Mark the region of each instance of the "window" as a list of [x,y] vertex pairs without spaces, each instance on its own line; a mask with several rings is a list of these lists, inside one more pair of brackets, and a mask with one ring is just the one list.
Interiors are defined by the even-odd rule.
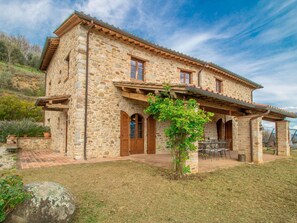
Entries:
[[130,121],[130,138],[132,139],[139,138],[143,138],[143,120],[142,116],[138,114],[135,114],[131,116]]
[[185,84],[191,84],[191,73],[189,72],[184,71],[180,71],[180,83]]
[[144,80],[144,62],[140,60],[133,58],[131,58],[131,71],[130,76],[133,80],[134,79],[142,81]]
[[71,50],[66,57],[65,60],[67,68],[66,67],[67,71],[67,75],[64,81],[64,82],[68,80],[69,76],[70,66],[70,56]]
[[222,81],[218,79],[216,79],[216,92],[221,93],[222,93]]

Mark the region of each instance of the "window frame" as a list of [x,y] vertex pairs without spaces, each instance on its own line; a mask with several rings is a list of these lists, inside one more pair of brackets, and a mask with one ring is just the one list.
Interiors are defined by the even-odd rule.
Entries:
[[215,88],[217,93],[222,93],[223,91],[223,80],[218,78],[215,78]]
[[[131,79],[135,81],[144,81],[145,79],[145,63],[146,61],[140,59],[135,57],[131,57],[130,62],[130,79]],[[139,72],[138,67],[139,69],[139,64],[142,64],[142,79],[140,80],[138,79],[139,75],[138,70]],[[135,78],[133,78],[131,74],[132,74],[132,61],[136,62],[135,63]]]
[[71,49],[67,55],[64,60],[67,64],[67,75],[65,79],[64,78],[64,83],[69,79],[70,71],[70,59]]
[[[181,69],[180,68],[179,72],[180,70],[179,75],[180,73],[179,77],[180,81],[179,80],[180,84],[192,84],[192,78],[193,72]],[[181,77],[182,73],[183,74],[189,74],[189,83],[186,83],[186,75],[184,75],[183,79],[183,83],[181,80],[182,80]]]

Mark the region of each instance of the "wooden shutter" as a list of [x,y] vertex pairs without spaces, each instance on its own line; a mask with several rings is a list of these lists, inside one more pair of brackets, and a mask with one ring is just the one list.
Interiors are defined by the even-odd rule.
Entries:
[[129,154],[129,125],[130,119],[127,113],[121,111],[120,124],[120,155],[123,156],[128,156]]
[[147,120],[147,153],[150,154],[155,154],[156,152],[156,123],[155,119],[151,116],[149,116]]

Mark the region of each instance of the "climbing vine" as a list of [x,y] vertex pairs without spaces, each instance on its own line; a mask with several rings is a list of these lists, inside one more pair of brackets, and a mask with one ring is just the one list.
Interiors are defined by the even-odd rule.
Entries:
[[149,100],[148,98],[149,105],[145,112],[148,114],[153,115],[155,119],[161,122],[170,122],[169,126],[164,130],[167,137],[167,147],[170,148],[173,160],[173,170],[176,177],[179,177],[190,172],[189,166],[186,166],[186,161],[189,157],[189,152],[198,149],[193,143],[202,139],[204,131],[204,127],[207,122],[209,122],[213,114],[205,111],[199,108],[199,104],[193,99],[185,100],[187,99],[177,99],[172,97],[170,93],[170,86],[165,86],[163,91],[158,95],[149,94]]

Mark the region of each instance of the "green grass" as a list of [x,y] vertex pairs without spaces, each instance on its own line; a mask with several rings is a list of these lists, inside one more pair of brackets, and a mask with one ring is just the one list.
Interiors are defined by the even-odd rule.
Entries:
[[[13,64],[12,67],[13,68],[19,71],[27,73],[36,74],[43,74],[40,70],[29,66],[17,64]],[[8,66],[6,65],[8,64],[2,61],[0,61],[0,65],[4,66]]]
[[75,197],[78,209],[74,222],[82,223],[111,222],[226,222],[297,222],[297,153],[293,151],[293,158],[283,159],[260,165],[245,165],[209,173],[193,175],[185,179],[175,181],[170,179],[165,170],[130,161],[123,161],[92,164],[71,165],[56,167],[15,171],[23,176],[26,183],[37,181],[53,181],[61,184],[68,188]]

